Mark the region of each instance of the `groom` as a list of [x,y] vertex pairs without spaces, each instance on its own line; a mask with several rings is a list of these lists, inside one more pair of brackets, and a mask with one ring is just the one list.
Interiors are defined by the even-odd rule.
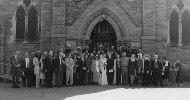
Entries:
[[12,88],[19,88],[18,84],[19,82],[20,68],[22,62],[21,59],[18,54],[19,54],[19,51],[15,51],[14,56],[13,55],[10,59],[11,68],[12,78]]
[[109,85],[113,84],[114,70],[113,71],[114,62],[114,58],[112,56],[111,52],[108,52],[107,66],[107,80]]

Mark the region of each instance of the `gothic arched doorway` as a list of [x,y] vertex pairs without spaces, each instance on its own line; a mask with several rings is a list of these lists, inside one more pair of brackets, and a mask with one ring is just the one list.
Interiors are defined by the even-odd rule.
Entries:
[[90,39],[91,41],[90,46],[90,50],[98,49],[98,46],[101,45],[106,49],[107,48],[113,46],[115,46],[115,43],[117,39],[116,37],[116,33],[115,30],[111,24],[106,20],[101,20],[103,21],[98,22],[94,27],[91,33]]

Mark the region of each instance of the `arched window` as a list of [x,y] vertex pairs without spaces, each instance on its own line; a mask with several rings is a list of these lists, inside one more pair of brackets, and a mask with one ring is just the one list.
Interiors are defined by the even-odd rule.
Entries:
[[33,6],[29,8],[28,13],[28,31],[27,40],[29,41],[33,41],[37,40],[37,34],[38,30],[37,32],[38,27],[37,29],[38,24],[37,26],[38,22],[37,11]]
[[21,6],[19,6],[16,12],[16,40],[20,41],[24,41],[25,33],[25,9]]
[[171,13],[170,18],[170,41],[171,45],[178,45],[179,41],[179,15],[177,11],[175,10]]
[[190,12],[187,10],[185,10],[182,15],[182,44],[185,45],[190,45]]

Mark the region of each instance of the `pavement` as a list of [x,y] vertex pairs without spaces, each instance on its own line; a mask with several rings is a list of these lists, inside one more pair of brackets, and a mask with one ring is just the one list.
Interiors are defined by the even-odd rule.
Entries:
[[1,81],[0,86],[0,100],[117,100],[145,100],[159,100],[162,98],[166,98],[164,99],[169,98],[166,100],[190,100],[190,94],[189,96],[190,90],[190,82],[185,82],[183,87],[175,87],[170,86],[162,88],[161,87],[155,88],[157,87],[138,87],[134,86],[116,85],[103,86],[95,85],[79,86],[75,86],[56,88],[58,87],[52,88],[39,88],[37,89],[33,87],[29,88],[27,87],[15,88],[11,88],[11,84],[9,83],[2,83]]

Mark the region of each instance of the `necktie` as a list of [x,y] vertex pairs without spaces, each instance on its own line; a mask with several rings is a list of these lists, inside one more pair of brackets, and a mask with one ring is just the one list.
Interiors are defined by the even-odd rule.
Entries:
[[16,63],[17,65],[17,56],[15,56]]
[[28,59],[26,58],[25,57],[26,61],[26,68],[28,68]]

